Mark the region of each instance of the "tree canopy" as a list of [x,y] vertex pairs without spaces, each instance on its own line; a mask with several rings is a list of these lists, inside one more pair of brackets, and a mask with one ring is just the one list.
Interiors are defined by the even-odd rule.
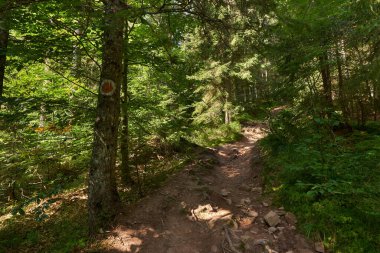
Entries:
[[[19,215],[33,214],[40,223],[49,219],[49,208],[59,200],[58,196],[84,190],[88,211],[77,215],[86,225],[68,239],[75,243],[62,252],[71,252],[76,247],[85,247],[87,233],[93,236],[109,227],[124,204],[133,202],[160,186],[169,175],[184,166],[194,152],[195,147],[217,145],[238,139],[242,123],[267,121],[271,131],[262,145],[268,175],[276,175],[267,184],[282,203],[287,202],[301,218],[303,232],[322,237],[327,248],[337,252],[377,252],[380,239],[374,224],[379,224],[379,195],[380,29],[380,2],[376,0],[357,1],[263,0],[101,0],[0,0],[0,192],[1,216],[13,212],[15,220],[4,226],[4,231],[12,231],[14,223],[23,222]],[[19,235],[11,242],[0,239],[0,251],[9,247],[20,248],[29,246],[16,241],[26,235]],[[290,161],[288,156],[297,154],[297,161]]]

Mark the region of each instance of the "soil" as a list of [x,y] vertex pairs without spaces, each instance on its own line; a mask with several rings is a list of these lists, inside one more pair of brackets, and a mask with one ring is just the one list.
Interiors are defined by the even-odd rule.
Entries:
[[164,253],[206,253],[231,252],[235,253],[252,252],[257,253],[272,252],[287,253],[285,252],[301,253],[314,252],[310,242],[296,232],[296,217],[282,208],[272,206],[270,197],[263,195],[261,176],[262,165],[257,141],[264,137],[266,133],[265,125],[257,124],[244,127],[243,132],[244,137],[240,141],[213,149],[209,149],[199,154],[197,160],[167,181],[165,185],[154,193],[142,199],[135,205],[130,207],[117,218],[116,227],[110,231],[105,231],[97,248],[101,248],[100,252]]

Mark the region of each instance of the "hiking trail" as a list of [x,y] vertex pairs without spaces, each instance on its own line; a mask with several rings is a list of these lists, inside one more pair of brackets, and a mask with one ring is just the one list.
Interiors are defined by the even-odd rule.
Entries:
[[118,217],[114,229],[103,234],[102,239],[97,245],[105,252],[162,253],[258,253],[307,253],[316,252],[309,242],[296,231],[296,217],[282,208],[272,206],[270,198],[262,195],[263,189],[260,175],[262,167],[257,141],[263,138],[266,134],[266,126],[262,124],[255,124],[243,128],[243,137],[240,141],[203,152],[198,155],[198,159],[181,171],[171,177],[162,188],[142,199],[137,204],[128,207],[127,211]]

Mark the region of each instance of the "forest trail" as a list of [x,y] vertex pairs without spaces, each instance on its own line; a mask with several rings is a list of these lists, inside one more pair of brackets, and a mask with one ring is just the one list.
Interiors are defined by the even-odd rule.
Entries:
[[[178,253],[225,253],[229,252],[238,253],[248,252],[261,253],[284,253],[288,252],[299,253],[314,252],[310,244],[300,235],[295,230],[296,221],[294,216],[281,208],[277,209],[271,205],[271,201],[262,196],[261,180],[260,173],[262,168],[257,141],[264,137],[266,133],[266,129],[264,125],[257,124],[243,128],[244,137],[240,141],[201,153],[198,160],[190,165],[167,181],[165,186],[140,201],[117,219],[117,226],[111,231],[107,231],[102,235],[102,239],[97,246],[104,252]],[[267,223],[273,223],[271,228]]]

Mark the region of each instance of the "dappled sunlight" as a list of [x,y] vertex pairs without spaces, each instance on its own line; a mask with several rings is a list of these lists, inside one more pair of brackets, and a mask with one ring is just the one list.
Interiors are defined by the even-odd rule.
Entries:
[[118,226],[106,239],[106,243],[102,246],[109,249],[113,251],[128,252],[135,253],[140,252],[142,246],[144,241],[143,238],[148,237],[154,238],[158,238],[159,234],[151,227],[144,227],[136,229],[127,228],[123,226]]
[[[73,203],[78,204],[83,204],[86,199],[87,201],[87,195],[85,189],[81,188],[74,191],[70,191],[64,192],[54,195],[48,197],[42,198],[35,197],[35,199],[25,206],[19,205],[19,209],[15,207],[14,211],[17,211],[17,213],[26,213],[21,217],[27,217],[32,218],[39,220],[43,215],[43,219],[40,221],[46,221],[54,218],[53,216],[59,212],[64,205],[68,205]],[[0,229],[5,222],[13,218],[16,218],[16,214],[12,214],[12,209],[6,214],[0,216]]]
[[[205,169],[202,163],[191,165],[189,169],[175,175],[171,180],[155,193],[143,199],[134,207],[127,207],[125,214],[118,216],[116,228],[102,235],[103,241],[102,252],[158,253],[241,252],[263,252],[264,248],[268,252],[284,252],[294,247],[294,241],[290,242],[289,238],[292,234],[294,224],[289,223],[289,217],[283,209],[274,210],[269,204],[262,201],[262,188],[259,180],[255,175],[260,169],[260,165],[256,163],[255,172],[252,168],[252,163],[257,161],[259,151],[256,145],[245,139],[239,142],[219,147],[214,153],[214,158],[218,160],[213,167]],[[209,159],[213,156],[208,152],[204,159]]]
[[[25,209],[25,215],[14,215],[10,214],[2,216],[2,220],[0,223],[0,238],[3,238],[0,252],[61,252],[62,247],[68,252],[73,252],[77,249],[85,246],[86,239],[88,234],[87,227],[86,202],[82,197],[83,192],[77,192],[79,198],[74,197],[76,193],[67,193],[67,196],[59,195],[60,199],[48,206],[47,200],[43,200],[39,205],[34,203]],[[1,251],[6,247],[7,251]],[[49,207],[44,210],[43,207]]]
[[237,176],[241,175],[240,171],[235,169],[235,168],[227,166],[221,168],[222,171],[225,176],[225,177],[230,178],[239,177]]
[[200,205],[199,204],[197,208],[191,210],[191,216],[189,216],[189,219],[193,221],[202,221],[206,222],[209,228],[213,228],[214,227],[216,222],[220,220],[229,220],[232,218],[233,214],[230,210],[214,207],[210,204],[203,204],[205,205]]
[[224,151],[221,151],[221,150],[217,152],[217,154],[223,157],[229,157],[229,154]]
[[[129,252],[134,253],[148,252],[189,253],[202,252],[214,244],[213,251],[210,247],[209,252],[222,252],[214,249],[222,250],[219,245],[224,241],[224,247],[231,248],[225,243],[226,229],[233,235],[239,229],[246,229],[245,236],[251,238],[251,228],[259,231],[258,224],[255,220],[258,215],[257,205],[254,201],[260,193],[252,182],[243,183],[241,179],[250,178],[252,171],[251,162],[257,151],[256,142],[262,132],[261,130],[249,130],[241,141],[216,148],[213,153],[217,163],[207,170],[202,166],[188,170],[174,178],[172,182],[161,189],[155,194],[144,199],[144,205],[137,205],[143,209],[139,208],[118,220],[118,224],[114,230],[108,234],[104,234],[103,246],[106,252]],[[209,159],[213,156],[208,152],[204,159]],[[244,235],[238,233],[239,237]],[[214,239],[211,243],[210,238]]]
[[[150,224],[140,225],[140,221],[132,224],[123,220],[124,225],[120,224],[113,230],[102,235],[103,239],[100,244],[96,245],[97,249],[101,248],[103,252],[127,252],[131,253],[146,252],[197,252],[195,245],[182,245],[183,242],[202,236],[207,238],[209,231],[219,225],[229,224],[235,214],[232,211],[224,208],[220,208],[210,203],[203,204],[199,204],[192,206],[183,202],[175,206],[187,209],[187,215],[182,215],[178,216],[178,212],[174,212],[168,217],[162,217],[160,222],[161,224],[160,229],[153,224],[157,222],[153,219]],[[202,243],[201,239],[198,243]]]
[[3,225],[2,224],[6,221],[12,218],[13,216],[13,215],[9,213],[1,216],[0,217],[0,229],[1,229]]

